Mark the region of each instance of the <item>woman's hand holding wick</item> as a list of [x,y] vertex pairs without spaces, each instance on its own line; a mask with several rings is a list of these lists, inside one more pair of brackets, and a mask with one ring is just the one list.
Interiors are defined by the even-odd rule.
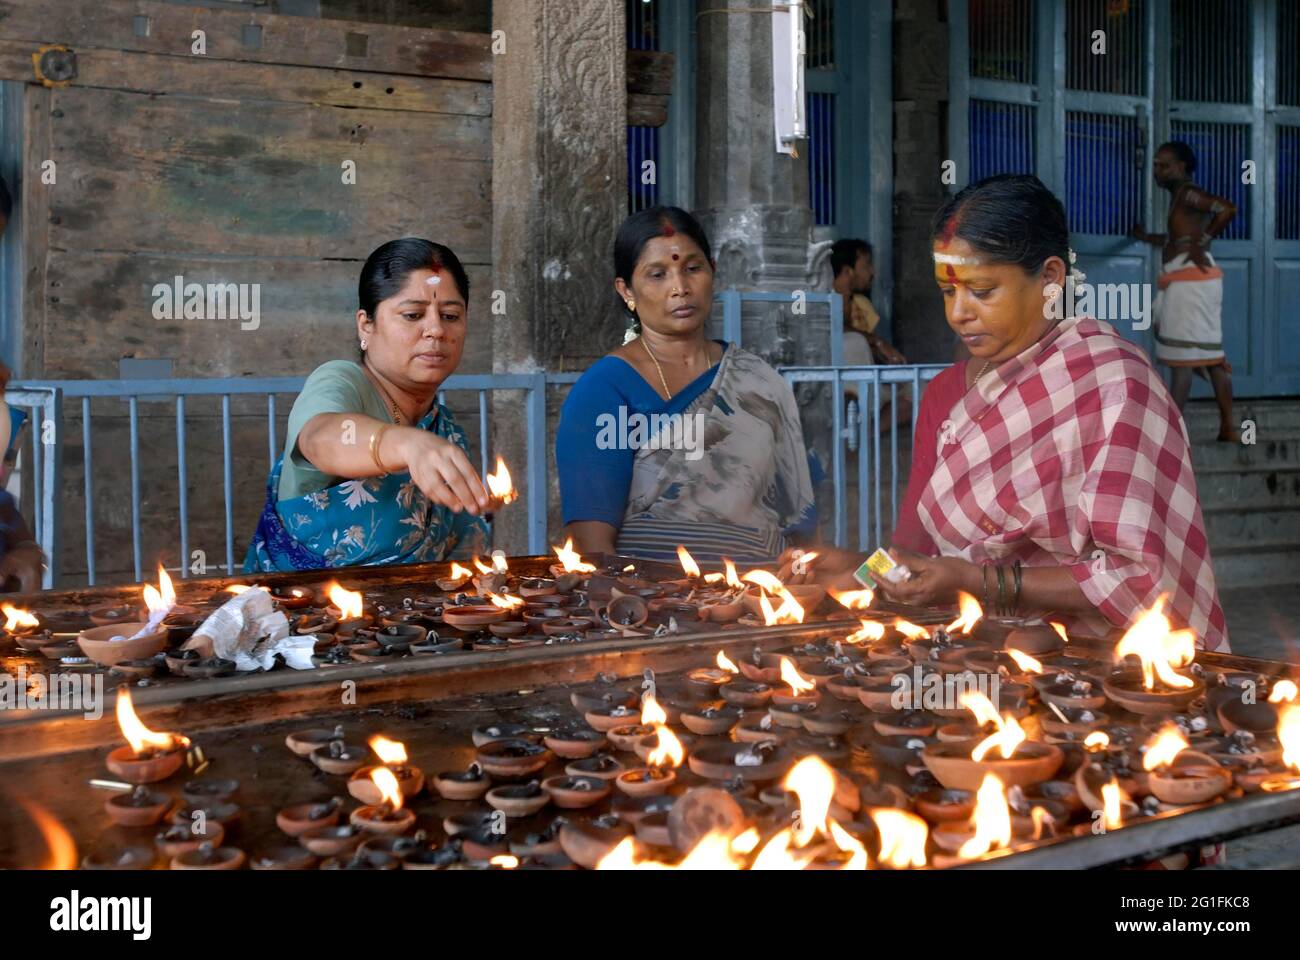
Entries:
[[398,428],[391,431],[391,438],[385,437],[385,442],[390,443],[410,473],[414,482],[431,501],[453,510],[478,514],[489,507],[489,495],[477,473],[460,447],[444,438],[413,428]]
[[928,557],[898,548],[891,548],[888,553],[897,562],[910,570],[912,576],[898,583],[891,583],[881,578],[877,581],[879,592],[887,599],[893,602],[920,606],[947,605],[955,600],[959,590],[974,594],[979,593],[979,568],[974,564],[956,557]]

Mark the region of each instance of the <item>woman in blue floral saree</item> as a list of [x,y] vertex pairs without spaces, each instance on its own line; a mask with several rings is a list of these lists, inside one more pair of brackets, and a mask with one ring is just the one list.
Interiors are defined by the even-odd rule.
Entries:
[[452,250],[425,240],[408,238],[387,243],[370,255],[361,274],[357,320],[362,362],[328,361],[310,375],[290,414],[284,455],[271,471],[265,506],[245,559],[245,572],[321,569],[333,567],[433,561],[486,550],[487,527],[478,514],[488,506],[487,492],[468,458],[465,435],[435,394],[454,371],[463,353],[469,280]]

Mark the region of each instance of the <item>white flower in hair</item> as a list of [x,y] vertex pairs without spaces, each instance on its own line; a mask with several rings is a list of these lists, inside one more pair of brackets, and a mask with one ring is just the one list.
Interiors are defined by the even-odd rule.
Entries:
[[634,326],[629,325],[625,332],[623,340],[623,345],[626,345],[637,339],[639,335]]

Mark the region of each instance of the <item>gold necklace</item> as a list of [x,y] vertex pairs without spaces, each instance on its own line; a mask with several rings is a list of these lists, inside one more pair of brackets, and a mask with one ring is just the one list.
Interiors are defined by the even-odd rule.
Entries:
[[671,400],[673,395],[669,388],[661,366],[657,358],[651,350],[644,337],[637,337],[652,360],[658,373],[667,399]]
[[391,408],[392,417],[395,425],[402,425],[404,418],[397,404],[376,376],[363,366],[371,380],[389,404]]
[[974,379],[973,384],[978,383],[979,380],[989,368],[992,364],[992,360],[985,363]]

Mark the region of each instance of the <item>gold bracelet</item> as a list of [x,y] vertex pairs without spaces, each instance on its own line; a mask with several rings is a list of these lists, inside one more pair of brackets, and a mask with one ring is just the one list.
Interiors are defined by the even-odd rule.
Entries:
[[389,429],[389,425],[385,424],[379,427],[371,436],[369,446],[371,456],[381,475],[387,476],[390,472],[384,465],[381,460],[379,454],[379,448],[384,432]]

